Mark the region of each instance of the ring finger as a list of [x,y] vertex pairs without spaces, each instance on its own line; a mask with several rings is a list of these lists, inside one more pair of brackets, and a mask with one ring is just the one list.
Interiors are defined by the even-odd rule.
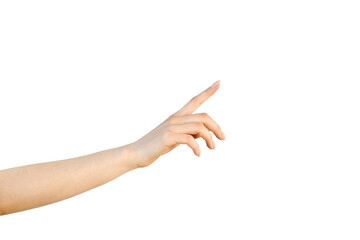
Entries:
[[189,122],[191,123],[178,124],[170,126],[170,130],[175,133],[182,133],[195,135],[197,134],[205,140],[207,145],[210,149],[215,149],[215,144],[209,131],[204,125],[204,124],[197,122]]

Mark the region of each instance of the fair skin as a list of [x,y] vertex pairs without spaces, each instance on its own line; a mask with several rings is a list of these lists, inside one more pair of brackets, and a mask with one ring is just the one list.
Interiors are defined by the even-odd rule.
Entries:
[[181,144],[186,144],[192,149],[195,155],[200,156],[200,149],[196,139],[202,137],[206,142],[207,146],[211,149],[215,149],[215,145],[210,130],[219,140],[224,140],[225,136],[218,124],[206,113],[193,114],[195,110],[219,89],[220,84],[217,80],[212,86],[193,98],[182,108],[170,116],[153,130],[138,140],[127,145],[94,153],[88,155],[62,160],[17,167],[0,171],[0,215],[8,214],[26,210],[46,205],[69,198],[106,183],[131,170],[148,166],[161,156],[169,152]]

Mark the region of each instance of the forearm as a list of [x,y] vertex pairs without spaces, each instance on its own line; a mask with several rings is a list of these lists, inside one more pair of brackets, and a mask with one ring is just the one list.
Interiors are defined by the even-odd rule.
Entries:
[[116,178],[128,171],[134,169],[131,163],[131,156],[128,144],[126,146],[110,149],[79,157],[51,162],[30,165],[8,169],[0,171],[0,214],[6,214],[25,210],[45,205],[66,199],[101,185]]
[[138,140],[125,146],[102,151],[87,155],[70,159],[24,166],[0,171],[0,215],[21,211],[45,205],[66,199],[101,185],[135,168],[148,166],[161,156],[169,152],[181,144],[187,144],[197,156],[200,156],[200,148],[195,138],[203,138],[210,149],[215,149],[215,143],[210,132],[214,133],[218,139],[224,140],[225,136],[220,127],[207,113],[192,114],[196,109],[211,96],[216,92],[219,87],[219,81],[216,81],[214,84],[193,98],[182,108],[170,116],[153,130]]

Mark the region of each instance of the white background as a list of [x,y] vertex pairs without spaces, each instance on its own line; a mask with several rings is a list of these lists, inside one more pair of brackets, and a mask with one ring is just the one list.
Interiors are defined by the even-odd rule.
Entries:
[[0,217],[0,239],[249,239],[360,239],[360,153],[359,102],[360,59],[359,8],[356,1],[73,1],[0,1],[0,169],[79,156],[129,143],[141,137],[186,103],[192,97],[220,78],[221,84],[219,91],[197,111],[209,113],[223,128],[228,140],[216,142],[217,150],[209,150],[201,138],[202,157],[197,158],[187,146],[181,146],[146,168],[134,170],[107,184],[62,202]]

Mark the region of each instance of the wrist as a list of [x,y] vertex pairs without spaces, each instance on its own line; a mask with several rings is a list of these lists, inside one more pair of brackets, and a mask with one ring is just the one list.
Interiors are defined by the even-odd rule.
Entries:
[[137,168],[138,168],[136,161],[136,151],[133,145],[134,144],[128,144],[117,148],[118,152],[118,158],[126,168],[129,171],[133,170]]

